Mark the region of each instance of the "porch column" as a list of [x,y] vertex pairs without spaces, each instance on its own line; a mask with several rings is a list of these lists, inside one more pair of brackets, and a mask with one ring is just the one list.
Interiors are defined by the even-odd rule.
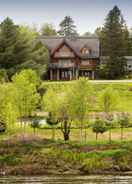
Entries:
[[75,75],[74,66],[72,69],[72,79],[75,79]]
[[53,80],[53,71],[54,70],[50,69],[50,80]]
[[72,71],[69,71],[70,79],[71,81],[72,79]]
[[77,80],[79,76],[79,72],[77,68],[76,70],[76,78]]
[[59,69],[57,69],[57,81],[61,80],[60,79],[60,75],[59,77],[60,72],[59,74]]
[[96,79],[95,78],[95,73],[96,72],[92,71],[92,80]]

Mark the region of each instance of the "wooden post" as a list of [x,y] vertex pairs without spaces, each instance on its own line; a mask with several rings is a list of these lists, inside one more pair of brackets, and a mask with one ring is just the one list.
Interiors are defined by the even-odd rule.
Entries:
[[50,80],[53,80],[53,71],[54,70],[50,69]]
[[70,71],[70,80],[72,80],[72,71]]
[[76,79],[78,79],[79,75],[78,69],[76,69]]
[[92,80],[96,79],[95,78],[94,71],[92,71]]
[[61,80],[60,79],[60,75],[59,77],[60,72],[59,74],[59,69],[57,69],[57,81]]
[[74,66],[72,69],[72,79],[75,79],[75,75]]

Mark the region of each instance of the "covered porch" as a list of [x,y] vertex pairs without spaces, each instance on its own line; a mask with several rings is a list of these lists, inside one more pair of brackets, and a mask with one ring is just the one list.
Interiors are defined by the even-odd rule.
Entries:
[[65,81],[77,79],[79,74],[78,70],[74,68],[61,68],[53,69],[53,68],[49,70],[49,79],[52,80],[58,81],[61,80],[67,80]]
[[86,77],[93,80],[95,79],[95,71],[93,70],[84,69],[80,69],[79,72],[79,77]]

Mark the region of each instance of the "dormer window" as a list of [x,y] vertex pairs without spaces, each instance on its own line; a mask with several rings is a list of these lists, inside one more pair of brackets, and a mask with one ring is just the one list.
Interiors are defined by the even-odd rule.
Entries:
[[84,54],[88,54],[86,55],[90,54],[90,49],[86,47],[85,47],[81,49],[81,53]]

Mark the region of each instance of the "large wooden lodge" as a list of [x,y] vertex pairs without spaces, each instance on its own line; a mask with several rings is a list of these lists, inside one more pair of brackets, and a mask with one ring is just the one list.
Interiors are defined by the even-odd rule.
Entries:
[[95,77],[95,71],[97,66],[99,62],[100,53],[99,45],[99,41],[97,38],[79,37],[74,38],[54,37],[44,37],[40,39],[47,47],[49,49],[50,57],[50,61],[47,75],[47,79],[52,80],[71,80],[76,79],[81,76],[90,77],[88,78],[94,79]]
[[[90,37],[77,37],[73,38],[55,37],[41,37],[41,41],[46,45],[49,51],[50,55],[50,59],[46,79],[51,80],[72,80],[77,79],[82,76],[87,77],[91,79],[95,79],[96,77],[96,69],[99,64],[105,62],[105,57],[101,56],[100,53],[100,43],[98,38]],[[127,70],[132,73],[132,56],[126,56],[127,64]]]

